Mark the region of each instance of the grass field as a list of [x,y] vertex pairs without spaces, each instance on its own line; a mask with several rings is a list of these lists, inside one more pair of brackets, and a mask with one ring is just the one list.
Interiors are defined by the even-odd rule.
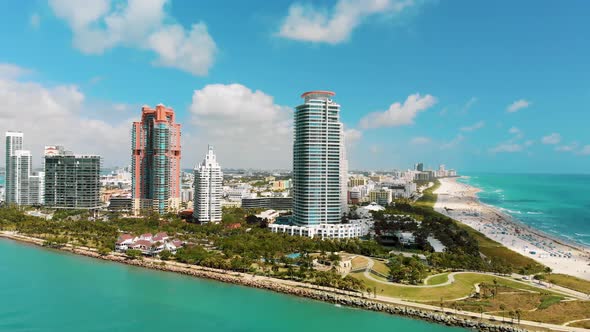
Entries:
[[356,256],[356,257],[352,259],[352,269],[354,270],[360,268],[366,267],[368,263],[368,259],[364,257],[360,256]]
[[449,273],[441,273],[443,274],[434,275],[432,278],[428,279],[428,281],[427,285],[437,285],[442,284],[448,281],[448,277]]
[[566,301],[551,305],[547,308],[529,312],[523,312],[521,318],[527,320],[549,323],[556,324],[562,324],[568,321],[590,318],[590,301]]
[[378,296],[379,295],[415,301],[440,301],[441,298],[446,301],[457,299],[471,295],[474,291],[474,284],[483,282],[492,284],[494,279],[497,279],[499,285],[519,289],[539,291],[537,288],[514,281],[494,276],[474,273],[463,273],[455,276],[455,282],[449,285],[433,288],[407,287],[399,285],[388,285],[380,283],[365,277],[363,273],[352,273],[351,276],[364,281],[365,285],[372,289],[376,288]]
[[560,274],[551,274],[546,276],[548,281],[557,285],[564,287],[581,292],[586,294],[590,294],[590,281],[588,281],[571,276]]
[[573,323],[568,325],[568,326],[577,327],[581,328],[590,329],[590,319],[588,320],[586,320],[578,322]]
[[378,260],[374,260],[374,264],[372,268],[374,270],[386,276],[389,276],[389,267],[383,262]]

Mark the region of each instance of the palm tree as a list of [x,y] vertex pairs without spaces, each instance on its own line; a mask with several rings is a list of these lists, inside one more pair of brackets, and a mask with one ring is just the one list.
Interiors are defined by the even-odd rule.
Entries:
[[508,311],[510,312],[508,313],[510,318],[511,318],[511,322],[514,323],[514,311],[510,310],[512,311]]
[[515,314],[517,318],[518,324],[520,324],[521,310],[519,309],[518,308],[515,312]]
[[502,315],[503,321],[504,323],[504,318],[506,306],[504,304],[500,304],[500,310],[502,311]]

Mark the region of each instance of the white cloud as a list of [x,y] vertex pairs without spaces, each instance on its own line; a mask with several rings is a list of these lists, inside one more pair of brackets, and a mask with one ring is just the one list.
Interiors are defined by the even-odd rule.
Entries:
[[344,132],[346,145],[349,147],[354,146],[362,137],[362,132],[359,130],[352,128],[348,129],[345,129]]
[[377,154],[381,152],[381,147],[377,145],[372,145],[370,146],[369,147],[369,152],[371,152],[373,154]]
[[554,149],[559,152],[574,152],[578,147],[578,143],[576,142],[574,142],[567,145],[564,145],[558,146]]
[[587,146],[582,147],[580,151],[579,150],[578,154],[586,156],[586,155],[590,155],[590,145],[585,145]]
[[521,134],[521,130],[520,129],[516,127],[513,127],[509,129],[509,133],[512,134],[517,135]]
[[427,137],[423,137],[419,136],[420,137],[415,137],[411,139],[410,144],[415,145],[422,145],[431,143],[432,141],[431,139]]
[[[195,136],[187,135],[184,146],[196,151],[195,147],[199,145],[204,154],[207,143],[214,145],[221,164],[225,167],[238,167],[291,168],[290,161],[292,152],[292,113],[291,108],[275,104],[272,96],[258,90],[254,91],[241,84],[212,84],[194,92],[190,108],[193,123],[196,127]],[[193,163],[202,158],[199,156]]]
[[455,147],[461,143],[465,140],[465,137],[461,134],[459,134],[452,140],[448,142],[441,145],[441,149],[450,149]]
[[490,152],[495,153],[512,153],[519,152],[524,150],[524,146],[520,144],[516,143],[503,143],[491,149]]
[[0,63],[0,79],[15,79],[31,73],[32,71],[28,69],[17,66],[12,64]]
[[514,102],[507,107],[507,112],[512,113],[516,112],[520,110],[528,107],[532,104],[531,102],[524,99],[521,99]]
[[325,8],[317,8],[311,4],[307,5],[296,3],[290,6],[288,15],[284,20],[278,34],[281,37],[301,41],[335,44],[348,40],[353,30],[368,18],[379,14],[384,15],[391,15],[400,13],[405,9],[414,5],[418,1],[410,0],[338,0],[334,7],[329,9]]
[[85,54],[101,54],[110,49],[120,46],[136,48],[155,52],[158,56],[154,62],[155,65],[180,69],[199,76],[206,75],[209,69],[213,64],[217,48],[204,23],[200,22],[192,25],[191,30],[186,30],[179,24],[165,23],[172,20],[165,11],[166,0],[129,0],[121,2],[110,0],[99,0],[86,2],[82,6],[78,0],[49,0],[50,6],[57,17],[66,20],[73,32],[73,45]]
[[[83,92],[76,85],[66,85],[48,86],[25,80],[16,76],[8,77],[0,77],[0,133],[11,130],[24,131],[24,148],[32,151],[35,166],[40,166],[42,159],[42,152],[45,145],[60,144],[77,153],[93,153],[100,154],[104,159],[104,164],[108,166],[116,164],[125,165],[129,164],[129,141],[130,121],[125,113],[117,117],[113,114],[104,115],[112,107],[102,107],[93,114],[93,103],[89,102]],[[0,65],[0,67],[16,67],[18,72],[25,73],[29,71],[13,65]],[[103,114],[109,121],[98,119],[95,115],[99,113]]]
[[424,111],[436,104],[436,98],[428,94],[423,96],[417,93],[407,97],[407,98],[403,105],[401,103],[397,102],[391,105],[388,110],[381,112],[374,112],[369,114],[361,119],[360,124],[361,127],[366,129],[371,128],[399,126],[413,124],[415,118],[419,112]]
[[35,13],[31,15],[29,22],[32,28],[38,29],[40,27],[41,19],[40,15],[37,13]]
[[478,99],[478,98],[475,97],[471,97],[465,104],[462,108],[460,112],[460,113],[464,114],[466,113],[477,103]]
[[480,121],[470,126],[463,127],[459,130],[467,132],[472,132],[482,128],[485,126],[485,122],[484,121]]
[[549,135],[542,138],[542,140],[541,140],[543,144],[551,145],[555,145],[560,143],[561,142],[561,138],[560,134],[557,133],[553,133]]

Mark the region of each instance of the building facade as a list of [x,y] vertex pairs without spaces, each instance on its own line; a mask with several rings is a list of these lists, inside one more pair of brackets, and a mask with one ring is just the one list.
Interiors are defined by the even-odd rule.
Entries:
[[42,185],[44,181],[44,172],[34,173],[32,169],[32,153],[28,150],[23,150],[23,141],[24,136],[22,132],[6,132],[6,174],[5,178],[6,188],[6,195],[5,199],[7,203],[19,205],[36,205],[43,204],[43,189]]
[[62,146],[45,146],[45,205],[52,208],[69,209],[96,209],[100,208],[100,175],[101,161],[99,156],[95,155],[75,155],[69,151],[64,150]]
[[14,132],[10,131],[5,134],[6,139],[5,174],[5,201],[10,204],[18,204],[18,194],[17,187],[18,189],[17,181],[18,177],[17,172],[14,168],[13,163],[12,157],[15,151],[22,150],[23,146],[23,132]]
[[295,108],[295,126],[293,152],[293,220],[296,225],[308,225],[331,224],[341,222],[343,200],[342,195],[343,187],[341,183],[343,175],[342,169],[343,151],[342,133],[343,127],[339,117],[340,106],[331,99],[335,94],[329,91],[313,91],[303,93],[304,103]]
[[241,207],[245,209],[254,209],[259,208],[279,210],[292,210],[293,201],[292,197],[257,197],[255,198],[242,198],[241,203]]
[[213,151],[213,147],[209,145],[207,154],[203,162],[197,165],[194,170],[194,190],[195,188],[193,207],[193,216],[194,220],[201,223],[218,222],[222,221],[222,212],[221,203],[223,192],[223,175],[219,164]]
[[140,122],[134,122],[132,129],[132,194],[136,213],[143,209],[148,209],[162,214],[177,209],[180,203],[180,194],[181,126],[175,122],[175,112],[159,103],[154,109],[147,106],[142,107],[142,117]]

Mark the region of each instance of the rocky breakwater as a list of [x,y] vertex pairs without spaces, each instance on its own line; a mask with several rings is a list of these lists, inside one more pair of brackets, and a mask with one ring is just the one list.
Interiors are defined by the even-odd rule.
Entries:
[[338,294],[333,292],[314,289],[295,283],[289,284],[263,277],[259,277],[246,274],[194,266],[172,262],[161,262],[148,259],[128,259],[121,255],[113,255],[101,256],[97,252],[85,250],[75,250],[75,253],[106,260],[113,261],[135,266],[183,274],[201,278],[205,278],[227,283],[268,290],[345,306],[409,317],[446,325],[493,332],[526,332],[527,330],[513,326],[505,325],[499,325],[470,319],[446,313],[430,311],[404,306],[386,304],[358,296],[353,296]]

